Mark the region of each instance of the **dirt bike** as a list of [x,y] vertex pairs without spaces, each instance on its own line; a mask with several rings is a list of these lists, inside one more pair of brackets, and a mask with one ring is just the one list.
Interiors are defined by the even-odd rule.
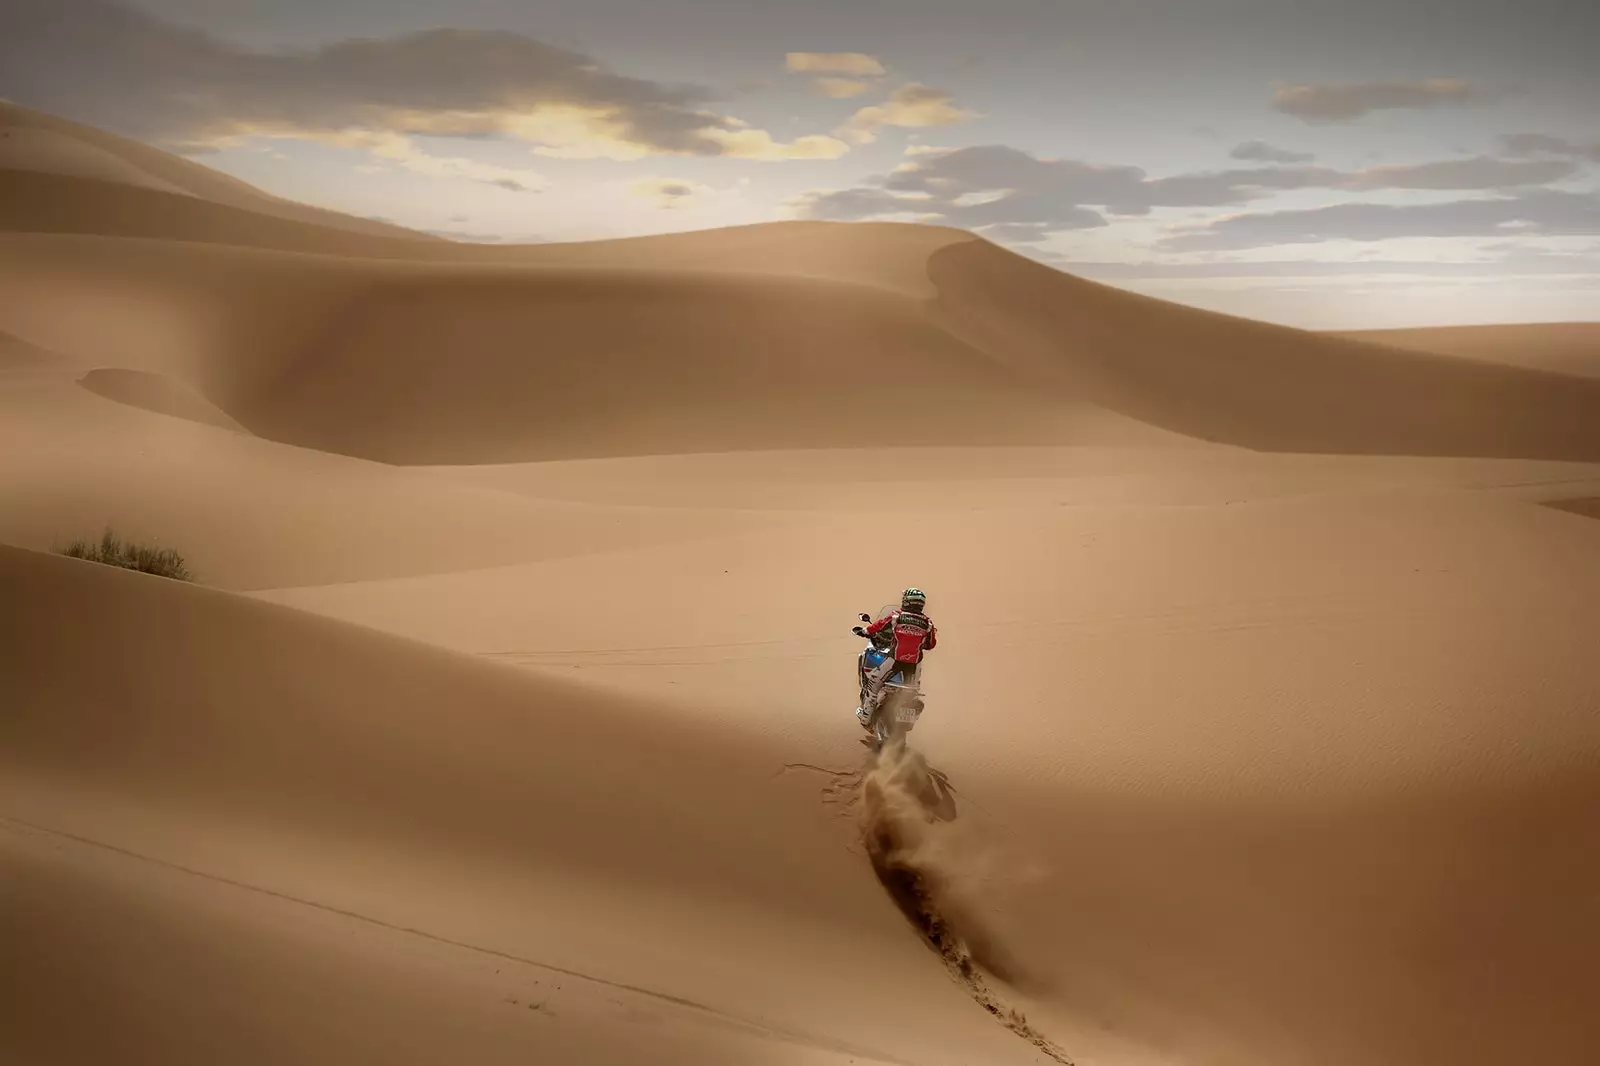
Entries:
[[[890,670],[889,677],[894,676],[892,662],[894,639],[892,631],[887,627],[874,634],[868,634],[864,626],[855,626],[852,632],[867,639],[869,644],[858,656],[857,671],[859,706],[868,712],[864,724],[878,748],[895,739],[901,739],[914,727],[924,708],[920,682],[920,668],[909,682],[885,681],[874,689],[873,680],[887,665]],[[864,613],[858,615],[862,622],[872,622],[884,619],[897,608],[892,605],[880,608],[876,618]]]

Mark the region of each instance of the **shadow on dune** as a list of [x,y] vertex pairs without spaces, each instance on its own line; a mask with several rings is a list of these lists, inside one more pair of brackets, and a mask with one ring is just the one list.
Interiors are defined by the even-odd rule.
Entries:
[[1552,509],[1600,520],[1600,497],[1584,497],[1550,501],[1544,501],[1543,505]]
[[107,367],[91,370],[78,380],[78,385],[88,391],[116,403],[237,432],[245,432],[242,426],[215,406],[179,381],[163,375],[122,368]]
[[12,333],[0,330],[0,371],[15,370],[32,370],[62,365],[62,360],[52,352],[37,346]]

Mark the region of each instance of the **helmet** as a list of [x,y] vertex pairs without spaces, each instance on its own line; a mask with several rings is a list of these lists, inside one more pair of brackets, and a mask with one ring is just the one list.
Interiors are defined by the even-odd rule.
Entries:
[[901,608],[904,610],[922,613],[926,606],[926,595],[920,589],[913,587],[905,590],[902,595]]

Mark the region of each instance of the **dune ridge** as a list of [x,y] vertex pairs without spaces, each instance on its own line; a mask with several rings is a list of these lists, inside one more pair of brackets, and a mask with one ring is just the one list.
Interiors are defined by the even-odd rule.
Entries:
[[[883,379],[915,414],[902,429],[910,443],[1124,443],[1182,436],[1263,450],[1351,454],[1464,455],[1586,460],[1600,456],[1600,383],[1549,373],[1397,351],[1163,305],[1062,275],[978,241],[941,245],[928,260],[940,294],[928,303],[885,289],[804,277],[700,275],[680,270],[404,263],[383,265],[228,249],[200,257],[120,249],[146,268],[135,278],[93,244],[25,237],[0,253],[17,278],[10,318],[33,316],[47,346],[111,363],[103,336],[126,306],[188,332],[189,361],[163,345],[158,361],[121,352],[124,367],[178,375],[238,422],[274,439],[390,462],[459,464],[626,454],[854,444],[885,409],[871,382]],[[52,312],[64,292],[97,291],[109,302],[105,319],[75,325]],[[212,336],[196,336],[188,323],[202,306]],[[591,316],[595,301],[616,302],[616,315]],[[685,242],[714,243],[718,235],[701,233]]]
[[115,368],[102,368],[91,371],[78,380],[78,384],[89,391],[114,401],[164,414],[226,429],[245,432],[238,423],[179,383],[167,377],[140,371]]
[[1600,322],[1572,322],[1413,328],[1386,330],[1349,331],[1336,335],[1402,348],[1457,356],[1481,361],[1527,367],[1586,377],[1600,377]]
[[[21,221],[45,227],[65,226],[79,232],[89,219],[114,227],[108,230],[89,227],[89,232],[119,232],[118,225],[140,226],[137,208],[155,209],[164,224],[183,217],[181,206],[169,209],[177,214],[163,214],[159,199],[137,196],[137,192],[173,194],[190,199],[192,206],[217,205],[265,215],[282,221],[306,223],[332,231],[432,242],[438,238],[398,226],[350,216],[272,196],[238,179],[143,143],[7,101],[0,101],[0,186],[9,192],[0,202],[18,211],[25,204],[30,212]],[[116,186],[137,191],[134,200],[119,199]],[[157,231],[170,240],[182,237],[157,225]],[[204,217],[226,219],[226,213],[213,212]],[[101,185],[78,186],[84,179]]]

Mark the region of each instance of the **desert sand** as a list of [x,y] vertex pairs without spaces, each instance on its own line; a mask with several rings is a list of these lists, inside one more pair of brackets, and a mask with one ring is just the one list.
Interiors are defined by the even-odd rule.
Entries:
[[[0,828],[0,1061],[26,1063],[1051,1063],[1109,1066],[1394,1066],[1589,1063],[1600,1038],[1591,967],[1600,946],[1600,667],[1600,391],[1590,326],[1498,327],[1490,334],[1318,335],[1169,305],[1043,268],[962,231],[910,225],[786,223],[575,245],[470,247],[289,203],[145,146],[5,104],[0,112]],[[853,620],[914,583],[928,590],[942,640],[926,666],[928,709],[905,751],[875,758],[853,719]],[[184,553],[194,584],[63,558],[54,549],[105,528]]]
[[1600,322],[1572,322],[1505,325],[1441,327],[1346,332],[1338,336],[1405,348],[1554,371],[1572,375],[1600,377]]

